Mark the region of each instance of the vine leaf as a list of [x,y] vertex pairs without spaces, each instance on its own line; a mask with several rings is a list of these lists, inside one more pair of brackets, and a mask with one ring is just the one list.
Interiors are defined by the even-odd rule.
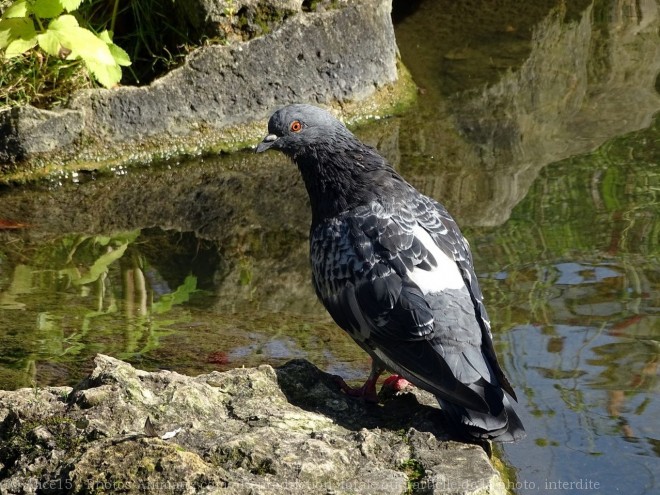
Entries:
[[99,257],[90,268],[86,274],[77,279],[72,280],[73,285],[84,285],[96,281],[103,273],[107,273],[109,265],[121,258],[128,247],[128,243],[119,246],[114,249],[107,252]]
[[112,38],[112,32],[106,30],[98,34],[98,37],[106,43],[116,63],[121,66],[127,66],[131,65],[130,57],[127,52],[117,45],[113,43]]
[[35,1],[30,3],[30,10],[37,16],[41,18],[52,18],[56,17],[64,11],[64,7],[60,0],[33,0]]
[[7,59],[17,56],[35,46],[37,42],[37,35],[32,22],[26,18],[8,18],[0,21],[0,49],[5,49],[4,57]]
[[121,70],[119,65],[129,65],[130,61],[126,52],[117,46],[113,44],[109,32],[105,30],[98,36],[86,29],[79,26],[75,17],[71,15],[63,15],[50,22],[49,26],[45,33],[38,35],[39,46],[50,55],[57,56],[63,56],[68,60],[82,59],[87,67],[97,80],[105,87],[111,87],[117,84],[121,78]]
[[21,0],[15,3],[14,3],[5,10],[2,16],[3,19],[16,18],[23,18],[27,17],[27,5],[25,0]]
[[63,7],[67,12],[70,12],[77,9],[79,7],[83,0],[59,0]]

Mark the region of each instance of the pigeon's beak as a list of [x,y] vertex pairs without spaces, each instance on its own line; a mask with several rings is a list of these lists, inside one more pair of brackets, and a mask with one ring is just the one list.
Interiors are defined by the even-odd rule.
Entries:
[[278,138],[279,137],[274,134],[268,134],[257,147],[256,149],[256,153],[264,152],[270,148],[274,145]]

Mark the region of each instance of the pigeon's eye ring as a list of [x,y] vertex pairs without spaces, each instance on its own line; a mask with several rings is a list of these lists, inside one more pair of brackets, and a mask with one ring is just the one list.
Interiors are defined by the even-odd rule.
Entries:
[[302,129],[302,125],[300,121],[296,120],[294,120],[290,125],[290,130],[293,132],[300,132]]

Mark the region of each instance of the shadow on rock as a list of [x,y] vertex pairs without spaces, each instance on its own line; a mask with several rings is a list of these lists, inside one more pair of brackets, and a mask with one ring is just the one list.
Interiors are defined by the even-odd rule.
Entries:
[[370,429],[377,428],[398,431],[406,431],[410,428],[429,433],[444,440],[451,438],[445,418],[434,397],[425,391],[412,387],[403,392],[396,393],[388,389],[381,390],[378,405],[360,399],[348,396],[341,392],[333,376],[322,371],[306,360],[297,358],[276,369],[278,384],[290,403],[303,409],[321,414],[332,419],[338,424],[350,430]]

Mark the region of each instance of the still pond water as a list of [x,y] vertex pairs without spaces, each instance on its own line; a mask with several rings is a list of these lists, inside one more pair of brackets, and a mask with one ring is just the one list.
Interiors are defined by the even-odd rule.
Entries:
[[[610,1],[559,3],[545,0],[523,9],[518,2],[497,2],[497,10],[487,10],[491,2],[429,2],[401,2],[394,13],[401,56],[421,89],[418,104],[399,117],[372,123],[356,131],[364,140],[378,147],[414,185],[448,205],[470,239],[494,328],[497,349],[521,400],[517,408],[528,430],[528,438],[501,451],[511,470],[510,487],[522,494],[556,490],[566,493],[656,493],[660,486],[660,412],[658,369],[660,358],[660,121],[658,29],[660,9],[655,1]],[[369,360],[329,318],[314,298],[307,262],[308,206],[296,169],[278,155],[257,156],[248,152],[101,175],[81,173],[42,186],[0,191],[0,216],[26,225],[21,229],[0,231],[0,389],[75,383],[91,369],[93,356],[102,351],[146,369],[166,368],[190,374],[268,363],[277,366],[294,357],[304,357],[326,370],[357,380],[368,374]]]

